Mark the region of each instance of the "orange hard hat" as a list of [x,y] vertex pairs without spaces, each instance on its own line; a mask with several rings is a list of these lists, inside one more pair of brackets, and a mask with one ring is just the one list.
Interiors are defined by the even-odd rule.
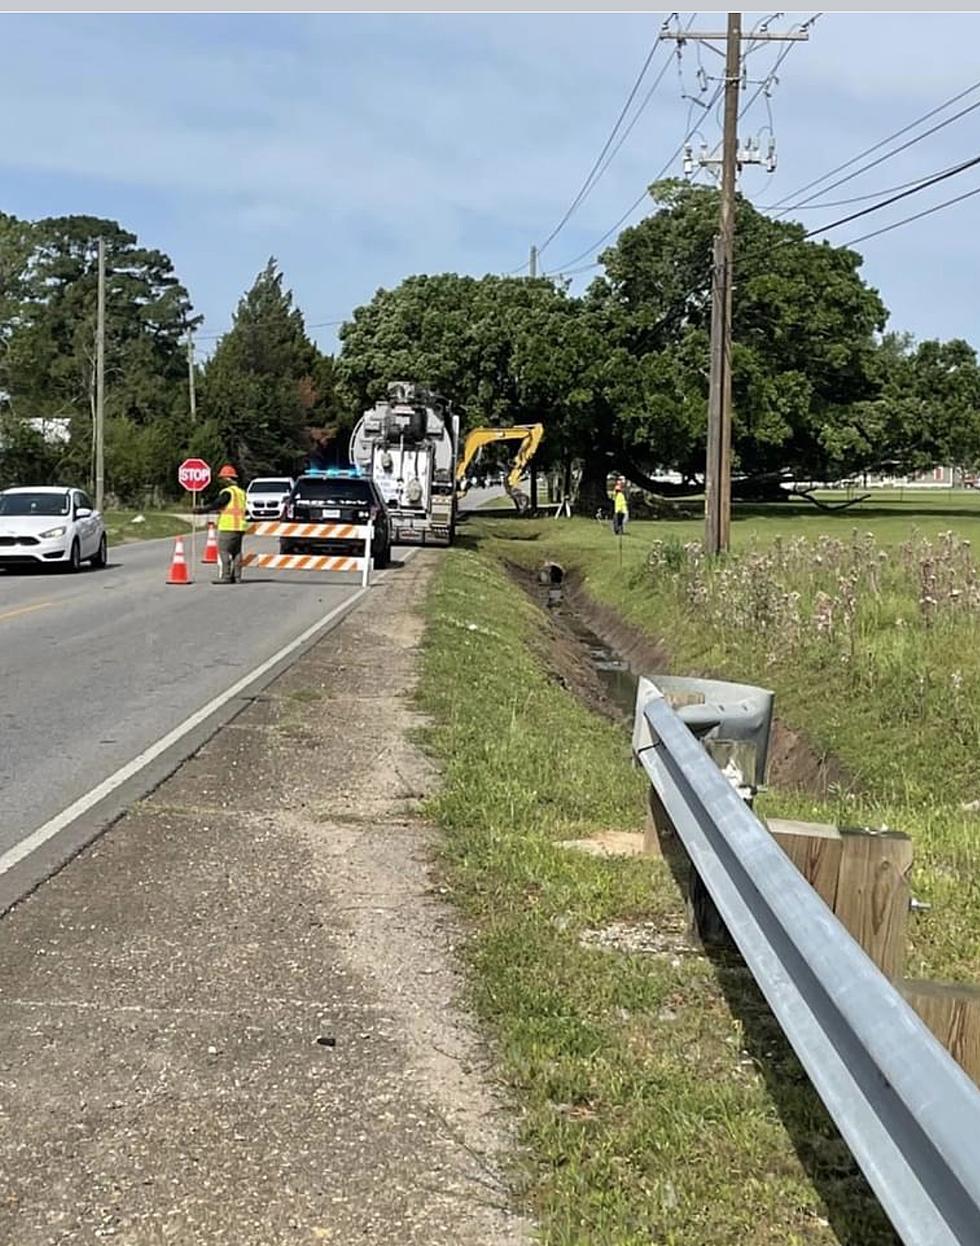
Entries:
[[234,467],[226,464],[218,471],[218,477],[224,479],[232,478],[237,479],[238,473]]

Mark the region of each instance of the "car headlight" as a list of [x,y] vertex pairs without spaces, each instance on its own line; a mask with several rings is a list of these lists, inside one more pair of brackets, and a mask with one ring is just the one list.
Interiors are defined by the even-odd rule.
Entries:
[[64,536],[67,530],[65,526],[59,526],[40,533],[40,537],[43,539],[49,539]]

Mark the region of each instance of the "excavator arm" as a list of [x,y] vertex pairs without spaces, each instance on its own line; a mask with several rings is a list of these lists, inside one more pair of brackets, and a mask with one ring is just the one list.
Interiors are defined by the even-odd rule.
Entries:
[[526,509],[528,500],[519,488],[521,478],[528,464],[538,449],[544,433],[543,425],[538,423],[529,425],[518,425],[506,427],[486,427],[474,428],[467,434],[456,470],[457,487],[465,479],[469,465],[480,449],[486,445],[508,440],[520,441],[504,488],[519,510]]

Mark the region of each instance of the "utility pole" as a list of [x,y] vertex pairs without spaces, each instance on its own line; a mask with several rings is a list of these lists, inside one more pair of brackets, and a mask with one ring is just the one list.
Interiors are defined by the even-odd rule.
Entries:
[[196,396],[195,373],[194,343],[192,330],[188,327],[187,334],[187,348],[189,395],[189,405],[190,421],[192,425],[196,423]]
[[104,239],[100,237],[98,241],[98,284],[97,307],[96,354],[95,449],[95,508],[102,512],[104,501],[104,404],[105,340],[105,252]]
[[711,556],[729,549],[731,505],[731,336],[736,177],[741,161],[737,135],[742,41],[807,41],[809,32],[803,30],[780,34],[757,30],[743,36],[741,29],[741,13],[728,13],[726,33],[669,32],[662,36],[680,41],[725,42],[724,101],[719,223],[712,254],[712,299],[707,443],[705,478],[705,552]]
[[728,550],[730,541],[731,346],[732,276],[734,252],[734,210],[735,206],[738,104],[741,72],[741,13],[728,13],[725,69],[723,134],[719,224],[712,274],[712,375],[714,382],[709,388],[709,429],[706,480],[705,547],[708,554],[715,554]]
[[529,271],[529,275],[532,279],[537,277],[538,248],[533,244],[530,249]]

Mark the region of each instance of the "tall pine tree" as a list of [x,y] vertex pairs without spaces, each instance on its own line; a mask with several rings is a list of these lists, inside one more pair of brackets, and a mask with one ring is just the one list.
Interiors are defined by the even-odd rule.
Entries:
[[200,406],[201,413],[218,434],[228,454],[246,476],[294,472],[302,466],[309,427],[323,422],[325,403],[322,356],[307,335],[301,312],[294,306],[292,292],[283,289],[283,277],[273,257],[238,304],[232,329],[221,338],[204,374]]

